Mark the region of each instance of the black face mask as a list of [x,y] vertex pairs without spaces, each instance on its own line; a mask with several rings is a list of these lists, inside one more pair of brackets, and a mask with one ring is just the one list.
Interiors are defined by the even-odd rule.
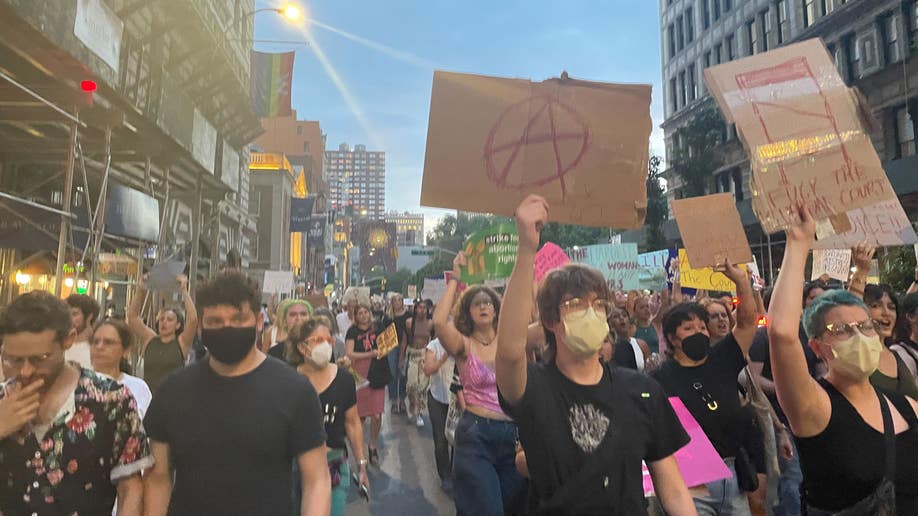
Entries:
[[202,343],[216,360],[227,365],[234,365],[243,360],[255,345],[256,335],[256,327],[225,327],[217,329],[202,329]]
[[699,332],[682,340],[682,351],[688,358],[694,361],[700,361],[708,356],[710,349],[710,338],[703,333]]

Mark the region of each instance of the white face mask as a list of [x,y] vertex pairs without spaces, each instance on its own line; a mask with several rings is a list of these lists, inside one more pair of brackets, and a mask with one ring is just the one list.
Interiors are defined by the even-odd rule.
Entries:
[[326,342],[322,342],[314,347],[311,354],[310,359],[317,367],[322,368],[326,367],[330,362],[332,355],[332,346]]
[[585,312],[578,312],[567,314],[563,320],[565,331],[565,344],[574,354],[581,358],[586,358],[598,352],[609,331],[608,323],[604,317],[600,315],[590,306]]
[[860,380],[868,377],[877,370],[882,349],[882,345],[879,336],[866,336],[857,331],[857,334],[832,346],[832,350],[834,358],[831,367],[849,378]]

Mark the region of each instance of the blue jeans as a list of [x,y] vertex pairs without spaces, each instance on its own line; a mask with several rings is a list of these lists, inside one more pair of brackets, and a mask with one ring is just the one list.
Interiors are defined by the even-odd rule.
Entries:
[[733,458],[724,458],[725,462],[733,476],[724,479],[706,484],[709,494],[704,497],[694,497],[693,500],[699,516],[750,516],[747,494],[739,489],[737,481]]
[[[327,459],[330,463],[335,460],[345,459],[340,466],[340,483],[336,486],[332,488],[331,497],[331,509],[330,516],[343,516],[347,501],[348,493],[352,484],[350,466],[346,459],[346,454],[344,450],[336,449],[330,449],[327,453]],[[299,516],[301,513],[300,508],[302,497],[301,475],[297,460],[293,460],[293,477],[292,481],[293,491],[293,516]]]
[[389,362],[392,379],[388,386],[388,396],[390,401],[400,399],[406,399],[406,376],[399,371],[398,363],[399,357],[399,351],[397,347],[396,349],[390,352],[387,358]]
[[789,462],[779,457],[779,462],[781,473],[778,486],[779,499],[779,503],[774,509],[774,516],[798,516],[802,515],[800,488],[803,480],[803,476],[795,443],[792,438],[791,442],[793,446],[793,457]]
[[515,468],[515,444],[518,434],[516,424],[510,422],[483,418],[466,411],[461,417],[456,428],[453,468],[454,499],[458,516],[502,516],[504,512],[504,505],[510,501],[523,485],[523,479]]

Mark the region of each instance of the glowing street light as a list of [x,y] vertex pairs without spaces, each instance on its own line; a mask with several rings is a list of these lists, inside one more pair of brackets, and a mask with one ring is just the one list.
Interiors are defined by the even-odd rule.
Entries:
[[284,17],[291,21],[298,21],[302,15],[302,11],[298,5],[294,4],[288,4],[280,10]]

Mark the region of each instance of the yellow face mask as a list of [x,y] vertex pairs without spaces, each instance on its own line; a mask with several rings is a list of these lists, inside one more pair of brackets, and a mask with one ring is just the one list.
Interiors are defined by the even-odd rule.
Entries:
[[574,354],[581,358],[586,358],[598,352],[604,340],[609,333],[609,328],[607,320],[595,311],[593,307],[589,307],[588,310],[567,314],[563,319],[565,330],[565,344]]
[[832,346],[834,359],[830,367],[847,377],[858,380],[869,377],[878,367],[882,345],[878,335],[866,336],[858,332],[857,334]]

